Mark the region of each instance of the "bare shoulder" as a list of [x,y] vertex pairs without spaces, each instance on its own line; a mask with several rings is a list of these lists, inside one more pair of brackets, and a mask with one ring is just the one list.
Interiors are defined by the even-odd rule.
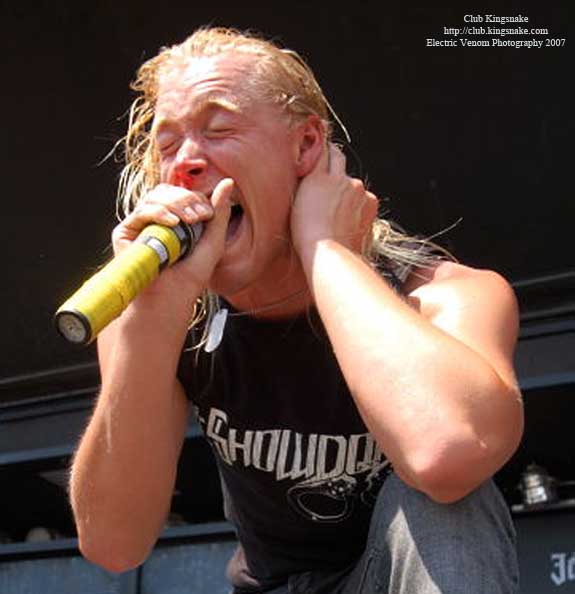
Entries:
[[486,283],[498,283],[511,289],[508,282],[498,273],[492,270],[475,268],[451,261],[443,260],[433,266],[416,268],[411,273],[406,282],[405,288],[408,294],[422,286],[434,286],[441,282],[450,281],[468,281],[481,284]]
[[413,271],[407,280],[404,289],[408,298],[420,300],[421,305],[437,305],[443,301],[445,306],[451,303],[455,305],[460,305],[464,302],[481,304],[486,301],[495,306],[499,306],[504,309],[516,310],[517,304],[514,291],[506,279],[497,272],[486,269],[477,269],[457,263],[448,261],[442,261],[435,266],[427,268],[419,268]]
[[492,270],[478,269],[451,262],[441,262],[434,267],[414,270],[406,282],[405,289],[408,303],[433,324],[480,352],[489,353],[489,359],[511,362],[518,335],[519,321],[517,301],[513,289],[503,276]]

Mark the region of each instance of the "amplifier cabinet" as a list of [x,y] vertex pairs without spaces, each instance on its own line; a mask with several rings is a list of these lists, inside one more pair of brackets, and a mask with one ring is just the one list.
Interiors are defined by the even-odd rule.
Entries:
[[516,529],[521,580],[521,594],[560,594],[575,593],[575,508],[567,510],[554,510],[515,514],[514,519]]

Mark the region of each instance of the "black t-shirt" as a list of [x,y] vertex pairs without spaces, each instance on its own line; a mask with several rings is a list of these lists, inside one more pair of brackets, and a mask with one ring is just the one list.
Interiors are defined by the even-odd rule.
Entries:
[[355,561],[364,549],[373,505],[380,487],[390,468],[361,419],[341,372],[317,312],[313,309],[296,318],[285,321],[268,321],[239,314],[227,305],[230,311],[221,344],[214,354],[185,350],[181,360],[179,376],[196,408],[200,424],[215,453],[222,481],[226,516],[236,527],[239,547],[228,567],[228,576],[234,585],[245,587],[267,587],[285,580],[290,574],[316,569],[340,569]]

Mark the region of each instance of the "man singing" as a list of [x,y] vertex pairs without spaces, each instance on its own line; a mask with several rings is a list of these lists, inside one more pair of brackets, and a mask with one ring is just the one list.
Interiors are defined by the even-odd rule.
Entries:
[[146,224],[203,223],[203,234],[191,255],[162,273],[97,340],[103,387],[73,463],[70,489],[81,551],[88,559],[112,571],[124,571],[143,562],[154,545],[169,512],[178,461],[191,408],[214,450],[224,490],[225,512],[237,531],[238,547],[227,568],[234,593],[292,593],[494,594],[518,591],[513,529],[507,508],[490,478],[516,450],[523,430],[523,412],[512,361],[518,326],[517,306],[511,288],[498,274],[457,264],[423,241],[405,236],[378,216],[378,200],[360,181],[347,175],[344,154],[331,142],[331,108],[309,68],[297,54],[253,35],[220,28],[201,28],[179,45],[167,48],[141,66],[134,88],[139,93],[131,112],[120,191],[127,215],[112,234],[116,254],[127,247]]

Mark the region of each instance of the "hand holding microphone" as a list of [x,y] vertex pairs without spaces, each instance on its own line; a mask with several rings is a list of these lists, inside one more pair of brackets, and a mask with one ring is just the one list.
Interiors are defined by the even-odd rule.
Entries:
[[[56,312],[55,321],[58,331],[71,342],[78,344],[87,344],[93,341],[100,331],[119,315],[140,292],[152,283],[161,272],[194,251],[201,235],[202,240],[196,259],[197,277],[206,283],[223,252],[225,241],[225,235],[230,212],[229,198],[234,188],[232,179],[224,179],[219,182],[213,192],[213,208],[203,195],[178,187],[162,184],[150,192],[141,206],[116,227],[113,236],[116,255],[114,259],[82,285]],[[202,221],[211,221],[204,228]]]

